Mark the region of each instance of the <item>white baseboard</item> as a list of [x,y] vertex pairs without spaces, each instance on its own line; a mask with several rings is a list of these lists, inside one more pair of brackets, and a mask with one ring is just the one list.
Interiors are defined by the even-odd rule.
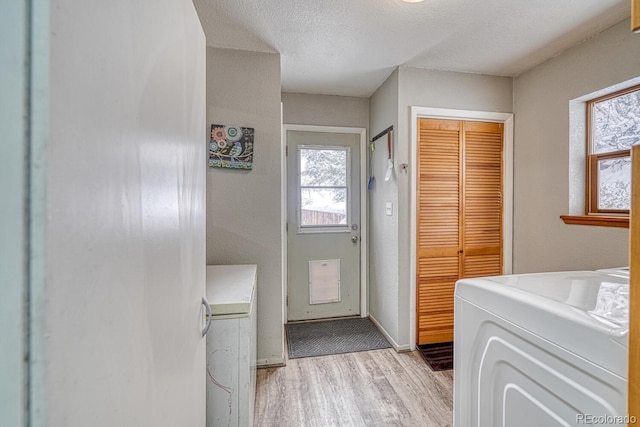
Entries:
[[375,318],[370,313],[369,317],[371,320],[378,328],[389,342],[392,346],[397,352],[406,352],[411,351],[410,344],[405,344],[401,345],[396,342],[387,332]]
[[403,352],[408,352],[412,351],[411,348],[412,347],[408,344],[404,344],[406,345],[399,345],[396,349],[396,351],[400,353]]

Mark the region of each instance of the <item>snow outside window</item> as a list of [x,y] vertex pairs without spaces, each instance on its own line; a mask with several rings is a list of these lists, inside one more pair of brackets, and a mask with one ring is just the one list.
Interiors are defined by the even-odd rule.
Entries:
[[300,232],[337,231],[348,231],[349,218],[350,176],[350,151],[348,147],[302,146],[299,149],[299,216]]
[[628,214],[631,200],[631,165],[630,150],[632,145],[640,143],[640,85],[635,87],[614,93],[588,102],[589,150],[588,154],[587,193],[589,198],[588,205],[588,211],[592,214]]

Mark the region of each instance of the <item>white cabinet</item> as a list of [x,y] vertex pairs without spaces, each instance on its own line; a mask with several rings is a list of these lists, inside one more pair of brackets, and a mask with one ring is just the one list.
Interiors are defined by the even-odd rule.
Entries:
[[253,426],[256,380],[256,291],[257,265],[216,265],[207,267],[207,298],[211,307],[212,319],[206,340],[207,358],[207,427],[222,426]]

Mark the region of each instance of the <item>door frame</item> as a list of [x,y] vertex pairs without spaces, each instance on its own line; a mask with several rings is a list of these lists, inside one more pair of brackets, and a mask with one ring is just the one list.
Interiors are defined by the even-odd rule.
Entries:
[[503,144],[503,219],[502,227],[503,239],[503,274],[512,274],[513,252],[513,156],[514,117],[513,113],[508,113],[411,106],[410,110],[411,150],[410,156],[411,160],[410,169],[416,172],[411,175],[411,184],[410,198],[411,202],[410,217],[410,344],[411,351],[416,349],[416,323],[417,319],[416,310],[416,291],[417,285],[416,280],[417,268],[416,264],[417,236],[417,202],[415,194],[417,187],[417,173],[418,169],[417,150],[418,133],[417,120],[421,118],[427,118],[453,120],[492,122],[504,124]]
[[367,220],[368,216],[367,193],[367,148],[366,129],[358,127],[344,127],[309,125],[283,124],[282,139],[282,151],[281,210],[281,237],[283,250],[282,265],[283,279],[282,283],[283,299],[283,324],[287,323],[288,313],[287,301],[288,295],[288,263],[288,245],[286,225],[287,221],[288,197],[287,188],[287,135],[288,131],[293,131],[323,133],[342,133],[359,135],[360,157],[360,317],[368,317],[368,277],[367,273],[368,259],[368,227]]

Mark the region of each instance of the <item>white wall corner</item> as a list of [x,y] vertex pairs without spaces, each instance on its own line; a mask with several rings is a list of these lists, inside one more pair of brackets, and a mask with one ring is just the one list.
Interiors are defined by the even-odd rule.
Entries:
[[391,345],[397,352],[404,352],[411,351],[412,349],[410,344],[400,344],[395,341],[391,336],[384,328],[375,318],[375,317],[370,315],[369,318],[377,327],[383,335]]
[[569,101],[569,175],[568,179],[569,187],[568,213],[571,215],[584,215],[585,209],[586,147],[586,101],[581,98]]

